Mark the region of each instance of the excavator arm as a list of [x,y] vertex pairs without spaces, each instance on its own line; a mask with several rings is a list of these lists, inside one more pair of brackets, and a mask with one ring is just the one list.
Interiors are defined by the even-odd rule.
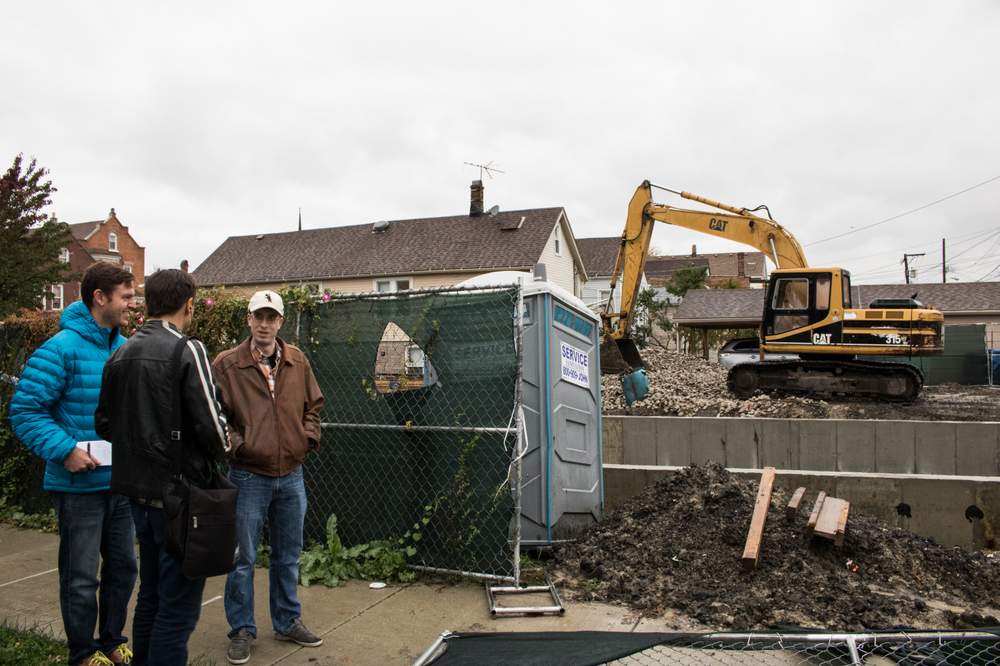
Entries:
[[[742,243],[753,247],[767,255],[778,268],[804,268],[807,263],[801,246],[792,234],[773,220],[755,215],[746,209],[731,206],[687,192],[673,192],[683,198],[713,207],[726,212],[688,210],[652,202],[652,184],[645,180],[637,189],[629,203],[626,224],[611,281],[611,296],[602,315],[604,335],[616,340],[627,339],[632,328],[635,305],[650,245],[654,223],[657,221]],[[622,282],[621,303],[616,311],[613,300],[619,276]],[[625,354],[635,360],[638,355]]]

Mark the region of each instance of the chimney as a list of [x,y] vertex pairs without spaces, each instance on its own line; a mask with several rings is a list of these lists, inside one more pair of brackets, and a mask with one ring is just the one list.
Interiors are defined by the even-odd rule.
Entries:
[[484,208],[484,188],[481,180],[475,180],[471,182],[470,216],[479,216],[483,214]]
[[189,271],[189,263],[187,259],[181,261],[180,266],[180,270],[184,272],[184,273],[188,273]]
[[696,244],[692,244],[691,249],[691,256],[693,257],[697,256],[697,248]]
[[742,277],[746,275],[745,260],[745,253],[740,251],[737,255],[737,276]]

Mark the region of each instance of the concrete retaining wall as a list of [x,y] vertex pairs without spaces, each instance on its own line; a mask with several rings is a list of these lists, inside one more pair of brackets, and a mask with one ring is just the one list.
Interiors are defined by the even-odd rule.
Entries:
[[781,470],[831,471],[856,473],[1000,476],[1000,422],[951,422],[690,417],[649,417],[603,416],[604,463],[611,464],[669,466],[685,466],[712,460],[731,468],[759,469],[769,465]]
[[[883,474],[783,470],[776,474],[776,487],[792,490],[799,486],[807,486],[808,490],[801,512],[808,512],[818,490],[850,501],[853,509],[879,518],[887,524],[904,528],[934,539],[940,543],[968,548],[997,548],[997,540],[994,535],[994,525],[1000,526],[1000,477],[944,475]],[[680,467],[604,464],[605,506],[612,508],[665,476],[676,472]],[[756,469],[730,469],[734,473],[747,478],[759,479],[761,472]],[[971,507],[976,507],[986,516],[982,519],[967,519],[966,512]],[[896,507],[906,504],[912,517],[902,516]]]

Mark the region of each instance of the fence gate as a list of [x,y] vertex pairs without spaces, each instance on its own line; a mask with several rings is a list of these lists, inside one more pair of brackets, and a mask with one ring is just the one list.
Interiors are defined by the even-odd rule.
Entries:
[[336,514],[338,532],[345,546],[403,537],[417,552],[409,560],[415,567],[509,580],[518,578],[520,493],[518,448],[519,442],[521,299],[518,288],[450,289],[340,297],[321,303],[298,323],[299,342],[308,353],[326,400],[322,416],[323,442],[304,468],[310,503],[305,526],[307,539],[323,540],[329,515]]

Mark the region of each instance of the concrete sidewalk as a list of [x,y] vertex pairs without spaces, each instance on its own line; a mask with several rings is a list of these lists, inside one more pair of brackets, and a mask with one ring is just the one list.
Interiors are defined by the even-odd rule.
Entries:
[[[370,590],[367,583],[353,582],[335,590],[322,587],[299,588],[305,623],[325,640],[320,648],[303,648],[274,640],[268,609],[268,584],[266,572],[258,568],[255,578],[256,613],[259,635],[251,664],[370,665],[409,665],[444,631],[563,631],[588,630],[635,631],[670,631],[671,620],[639,620],[620,607],[602,604],[565,602],[568,610],[563,617],[509,618],[491,619],[482,585],[470,583],[420,583]],[[58,602],[57,567],[58,538],[54,535],[0,526],[0,616],[8,621],[49,628],[56,636],[63,636]],[[225,658],[228,628],[222,601],[224,578],[211,578],[205,588],[202,617],[189,645],[191,657],[203,657],[221,666],[228,663]]]

